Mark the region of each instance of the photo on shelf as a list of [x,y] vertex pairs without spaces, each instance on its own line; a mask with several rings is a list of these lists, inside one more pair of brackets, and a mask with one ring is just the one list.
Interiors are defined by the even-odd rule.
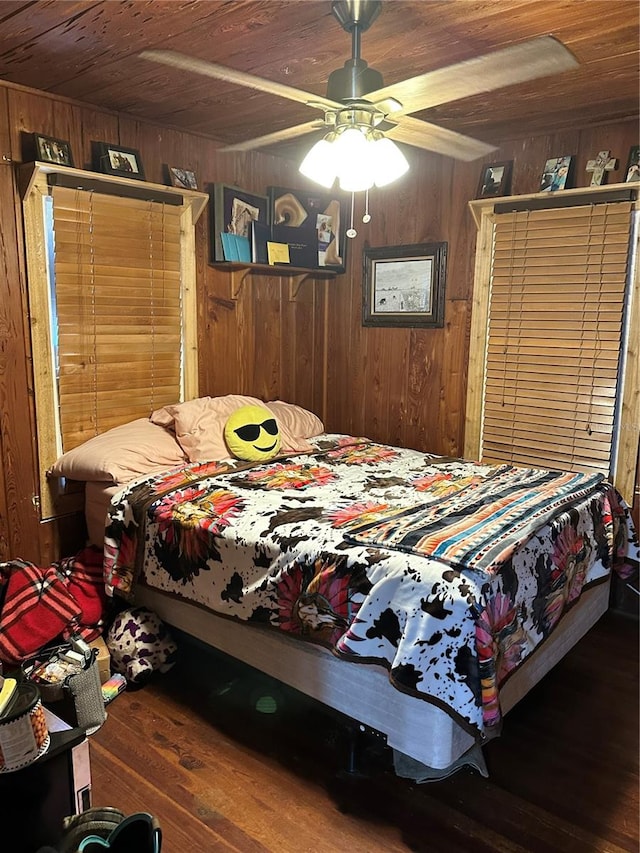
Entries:
[[631,147],[626,168],[625,178],[625,182],[640,181],[640,145],[636,145]]
[[238,187],[221,183],[212,184],[209,191],[212,208],[210,215],[211,230],[210,251],[210,262],[218,262],[228,260],[225,253],[221,235],[225,233],[236,235],[251,241],[251,224],[255,221],[268,225],[268,201],[267,197],[244,190]]
[[73,167],[74,163],[70,145],[70,143],[65,140],[34,133],[26,135],[25,150],[25,160],[31,159],[42,162]]
[[570,188],[572,179],[573,156],[565,155],[564,156],[553,158],[547,160],[541,177],[539,192],[552,192],[558,190]]
[[146,180],[139,152],[135,149],[110,144],[103,142],[92,142],[93,166],[95,170],[106,174],[139,180]]
[[506,196],[510,194],[511,190],[511,177],[513,164],[513,160],[489,164],[483,167],[477,192],[477,197],[480,198]]
[[194,171],[182,168],[171,166],[167,166],[169,184],[174,187],[194,190],[198,190],[197,179]]

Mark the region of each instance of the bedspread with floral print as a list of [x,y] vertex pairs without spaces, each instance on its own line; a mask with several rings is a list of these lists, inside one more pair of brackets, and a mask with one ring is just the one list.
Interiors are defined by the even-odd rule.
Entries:
[[562,506],[526,537],[519,536],[510,554],[501,549],[500,570],[483,571],[481,565],[445,562],[432,556],[350,539],[350,534],[411,505],[437,505],[445,513],[453,500],[459,525],[460,492],[493,473],[490,465],[444,458],[345,436],[325,435],[312,440],[315,451],[255,465],[232,460],[194,464],[133,482],[113,498],[105,539],[105,570],[108,587],[134,602],[137,583],[192,601],[219,614],[270,627],[328,647],[339,657],[385,665],[394,687],[438,705],[479,738],[500,722],[499,687],[540,645],[586,587],[605,581],[614,567],[623,574],[637,569],[638,545],[626,505],[608,483],[598,483]]

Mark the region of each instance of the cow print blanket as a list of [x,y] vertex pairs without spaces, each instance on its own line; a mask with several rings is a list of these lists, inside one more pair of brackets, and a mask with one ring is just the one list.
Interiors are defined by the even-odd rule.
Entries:
[[325,435],[312,439],[315,451],[255,465],[229,460],[191,465],[134,481],[113,498],[105,539],[105,569],[108,588],[134,603],[136,586],[142,584],[191,600],[216,612],[250,623],[258,623],[331,648],[335,654],[356,661],[381,663],[388,669],[391,682],[398,689],[439,705],[479,738],[500,722],[499,688],[506,678],[535,651],[586,587],[605,580],[614,565],[623,575],[637,565],[638,549],[627,506],[610,486],[597,484],[561,504],[556,514],[524,537],[518,536],[509,555],[502,548],[499,570],[484,571],[481,564],[465,565],[354,538],[354,534],[406,507],[437,504],[445,515],[453,500],[459,525],[459,492],[471,481],[491,477],[492,466],[444,458],[347,436]]

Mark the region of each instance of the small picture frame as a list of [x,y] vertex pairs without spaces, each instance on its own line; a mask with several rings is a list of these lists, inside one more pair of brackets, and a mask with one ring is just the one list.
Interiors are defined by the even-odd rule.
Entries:
[[67,166],[72,167],[74,164],[70,145],[67,141],[44,135],[34,133],[32,137],[32,145],[36,161]]
[[484,166],[481,174],[476,197],[481,198],[505,196],[509,195],[511,191],[511,180],[513,164],[513,160],[493,163]]
[[171,186],[178,188],[193,190],[197,190],[198,188],[197,180],[195,172],[191,170],[179,167],[171,166],[167,166],[169,182]]
[[539,192],[553,192],[559,190],[566,189],[571,186],[571,175],[574,157],[569,155],[565,155],[560,157],[555,157],[547,160],[540,181]]
[[625,174],[625,182],[631,182],[640,181],[640,145],[631,146]]
[[221,235],[225,233],[233,234],[251,240],[251,223],[255,221],[268,225],[268,198],[231,185],[217,183],[212,185],[210,192],[213,210],[210,214],[211,230],[211,262],[218,262],[227,260],[223,247]]
[[363,326],[372,326],[441,328],[444,324],[444,295],[448,243],[441,242],[387,247],[365,247],[363,255],[364,264],[363,277]]
[[96,171],[111,175],[140,180],[145,180],[144,170],[139,152],[135,149],[120,146],[102,142],[93,143],[93,164]]

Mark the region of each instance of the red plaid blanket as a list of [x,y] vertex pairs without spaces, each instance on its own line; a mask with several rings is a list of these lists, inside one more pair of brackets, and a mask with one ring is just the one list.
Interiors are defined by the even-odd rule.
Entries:
[[102,552],[95,548],[87,548],[73,557],[66,558],[45,568],[41,568],[20,558],[0,564],[0,661],[6,664],[15,665],[30,657],[57,637],[68,639],[71,634],[79,634],[89,642],[101,634],[106,597],[103,576]]

